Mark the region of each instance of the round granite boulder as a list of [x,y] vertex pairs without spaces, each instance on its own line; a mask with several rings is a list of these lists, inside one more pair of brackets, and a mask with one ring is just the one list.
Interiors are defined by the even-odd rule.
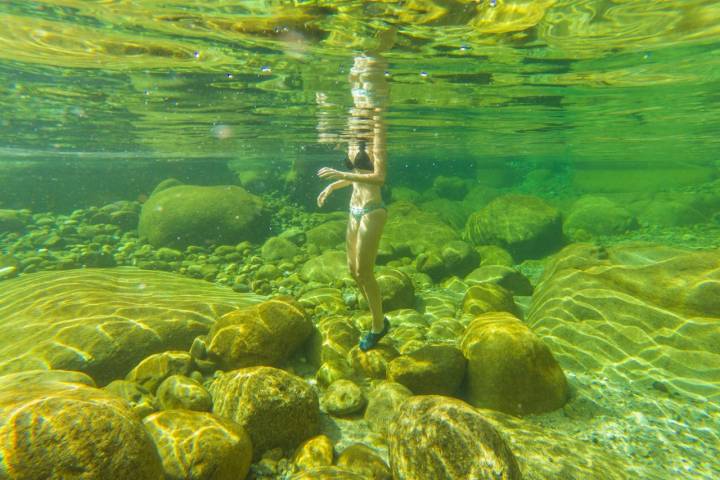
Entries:
[[261,251],[261,255],[264,259],[269,261],[282,260],[290,260],[301,252],[299,247],[288,239],[280,237],[270,237],[263,245]]
[[344,245],[347,226],[347,219],[340,219],[326,222],[313,228],[309,229],[306,233],[306,243],[308,248],[311,253],[316,253],[323,252],[330,249],[334,249]]
[[324,410],[330,414],[336,416],[340,416],[349,415],[361,411],[365,406],[366,400],[361,388],[351,380],[345,379],[339,379],[330,384],[322,396],[321,400],[321,404]]
[[388,467],[384,460],[371,448],[363,444],[351,444],[338,455],[337,466],[348,470],[367,475],[367,478],[375,480],[392,480],[392,476]]
[[449,345],[434,345],[430,344],[422,347],[414,351],[396,358],[388,364],[388,380],[404,385],[417,395],[433,394],[450,396],[456,393],[464,377],[466,368],[466,361],[459,349]]
[[428,274],[433,280],[438,281],[451,275],[462,276],[466,275],[478,266],[480,260],[478,253],[472,246],[465,242],[460,240],[456,240],[447,243],[439,248],[433,249],[425,254],[419,256],[417,262],[417,271]]
[[232,371],[219,375],[210,386],[210,392],[213,398],[213,412],[218,415],[232,419],[244,427],[251,437],[254,450],[254,459],[258,459],[267,449],[280,448],[289,452],[293,450],[303,441],[319,433],[319,404],[316,392],[310,385],[298,377],[281,370],[270,367],[251,367]]
[[147,416],[143,422],[146,429],[152,437],[162,459],[162,463],[166,478],[174,480],[188,479],[205,480],[232,480],[245,478],[249,470],[253,449],[249,435],[241,426],[231,420],[218,417],[209,413],[180,410],[167,410]]
[[386,435],[388,426],[391,420],[399,409],[400,405],[407,399],[412,396],[412,392],[406,387],[398,383],[386,381],[381,381],[374,385],[368,395],[368,404],[364,416],[373,431],[382,435]]
[[500,311],[515,313],[520,312],[514,301],[512,293],[499,285],[492,283],[482,283],[474,285],[468,289],[463,298],[462,307],[463,312],[474,316],[489,312]]
[[623,207],[602,196],[584,196],[574,203],[569,214],[563,223],[563,232],[570,239],[574,241],[584,241],[594,237],[620,234],[637,227],[637,221],[631,213]]
[[468,360],[468,399],[474,406],[488,408],[516,415],[546,412],[562,407],[568,399],[569,389],[564,373],[548,348],[524,323],[510,314],[503,312],[493,312],[476,317],[467,328],[462,340],[461,347],[464,355]]
[[268,234],[268,217],[265,213],[262,199],[237,186],[204,186],[182,185],[167,188],[152,194],[142,208],[138,229],[140,236],[146,238],[154,247],[166,247],[183,248],[189,245],[203,245],[207,243],[233,245],[245,240],[257,240]]
[[19,210],[0,209],[0,234],[11,232],[21,232],[32,219],[29,211]]
[[501,265],[486,265],[478,268],[469,273],[464,280],[469,285],[488,283],[496,284],[510,291],[513,295],[524,296],[532,295],[533,288],[529,280],[520,272],[512,267]]
[[461,400],[440,396],[414,396],[403,403],[390,425],[388,439],[389,455],[393,479],[434,479],[455,480],[478,479],[519,480],[521,476],[520,468],[509,446],[492,424],[485,420],[479,412]]
[[538,258],[559,247],[562,241],[561,219],[559,211],[538,197],[512,194],[499,197],[495,199],[482,209],[474,213],[468,218],[465,229],[465,237],[477,245],[498,245],[508,250],[518,262],[530,258]]
[[311,469],[316,467],[329,466],[333,465],[334,449],[332,441],[328,436],[323,434],[310,438],[304,442],[298,447],[293,456],[293,463],[303,469]]
[[336,282],[348,282],[352,281],[348,267],[346,253],[338,250],[327,250],[320,255],[312,258],[305,263],[301,269],[300,276],[305,282],[315,282],[325,284],[332,284]]
[[0,478],[61,480],[71,478],[134,480],[161,480],[163,476],[161,461],[150,438],[139,419],[124,400],[103,390],[79,383],[64,381],[51,373],[49,375],[20,373],[0,377],[0,450],[3,460],[0,464]]
[[157,390],[157,399],[164,410],[176,409],[180,409],[196,411],[210,411],[212,408],[212,399],[209,393],[200,383],[193,379],[182,375],[172,375],[163,381],[159,386]]
[[415,303],[415,291],[412,281],[408,275],[396,269],[388,268],[380,268],[376,273],[376,279],[380,288],[382,299],[383,310],[388,311],[405,308],[412,308]]
[[277,297],[260,304],[230,312],[216,322],[209,333],[208,354],[209,359],[219,364],[225,370],[261,365],[276,366],[294,353],[297,348],[301,346],[313,331],[313,324],[306,316],[302,307],[290,297]]
[[135,382],[124,380],[116,380],[103,387],[103,389],[117,396],[126,400],[130,405],[139,418],[143,418],[159,409],[158,401],[151,392],[144,387]]
[[144,359],[126,375],[126,380],[137,383],[154,394],[158,387],[164,380],[172,375],[189,375],[192,371],[194,367],[193,359],[189,353],[182,351],[168,351],[151,355]]

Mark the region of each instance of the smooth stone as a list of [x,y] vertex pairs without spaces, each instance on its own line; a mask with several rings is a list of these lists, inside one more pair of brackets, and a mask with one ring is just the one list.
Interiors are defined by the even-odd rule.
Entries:
[[181,375],[172,375],[164,380],[158,387],[156,392],[157,398],[164,410],[176,409],[180,409],[196,411],[211,411],[212,407],[212,399],[209,393],[200,382],[188,377]]
[[321,398],[321,405],[323,409],[331,415],[340,416],[349,415],[360,411],[366,406],[366,400],[364,395],[359,386],[350,380],[346,379],[339,379],[330,384],[324,393]]

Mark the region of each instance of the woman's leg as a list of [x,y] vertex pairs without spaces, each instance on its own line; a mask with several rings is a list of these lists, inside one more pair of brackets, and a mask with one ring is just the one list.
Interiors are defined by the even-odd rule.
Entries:
[[383,209],[377,209],[364,215],[359,223],[356,250],[357,281],[366,297],[373,320],[372,331],[382,332],[384,324],[384,317],[382,309],[382,297],[374,273],[374,267],[381,237],[387,217],[387,211]]

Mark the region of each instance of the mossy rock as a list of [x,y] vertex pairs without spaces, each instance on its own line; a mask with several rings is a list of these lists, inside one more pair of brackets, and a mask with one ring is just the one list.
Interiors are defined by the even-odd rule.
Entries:
[[515,303],[511,292],[497,284],[491,283],[480,283],[470,287],[465,294],[462,303],[462,308],[463,312],[474,316],[490,312],[509,312],[515,314],[519,314],[519,309]]
[[464,280],[468,285],[486,284],[489,283],[496,284],[509,291],[514,295],[523,296],[527,296],[532,295],[533,288],[529,280],[520,272],[514,268],[501,265],[490,265],[480,267],[474,270],[467,275]]
[[3,333],[0,337],[0,374],[35,369],[64,369],[82,371],[93,377],[99,386],[105,385],[113,380],[122,378],[144,358],[154,353],[172,350],[187,350],[198,335],[204,335],[221,315],[234,309],[257,303],[264,298],[251,294],[242,294],[205,282],[170,273],[142,270],[131,267],[120,267],[109,269],[83,269],[34,273],[3,281],[0,291],[0,316],[3,320]]
[[362,410],[366,404],[366,399],[360,387],[349,379],[340,379],[335,381],[327,387],[321,398],[321,405],[325,411],[334,416],[344,416],[356,413]]
[[347,359],[349,351],[359,343],[360,332],[350,321],[349,317],[338,315],[333,315],[322,318],[318,323],[311,342],[309,342],[307,353],[311,364],[318,368],[324,362],[335,360]]
[[412,308],[415,304],[415,293],[412,281],[408,275],[397,269],[385,268],[379,268],[376,274],[376,279],[380,288],[383,310],[388,311],[405,308]]
[[0,234],[11,232],[20,232],[24,230],[26,225],[32,220],[31,216],[27,211],[19,210],[0,209]]
[[226,370],[258,365],[276,366],[291,356],[304,342],[313,331],[312,323],[307,317],[302,307],[290,297],[277,297],[270,300],[250,307],[229,312],[215,323],[208,335],[208,357]]
[[254,450],[254,460],[258,460],[265,451],[275,448],[280,448],[287,452],[292,452],[303,441],[319,433],[320,425],[320,415],[318,398],[314,389],[302,379],[286,372],[272,367],[254,367],[230,371],[219,375],[210,386],[210,392],[213,398],[213,413],[235,421],[245,428],[251,438]]
[[472,214],[468,219],[465,229],[465,237],[477,245],[485,245],[490,244],[497,245],[508,250],[518,262],[528,258],[538,258],[559,247],[562,242],[561,220],[559,211],[538,197],[512,194],[496,198],[484,208]]
[[522,478],[518,463],[509,446],[496,428],[471,406],[457,399],[433,395],[411,397],[402,404],[397,415],[393,418],[388,431],[388,449],[393,478],[463,480],[472,478],[485,479],[518,480]]
[[317,467],[299,472],[289,477],[289,480],[368,480],[368,475],[357,473],[349,469],[333,466],[326,466],[324,467]]
[[371,350],[364,352],[357,346],[353,347],[349,353],[350,363],[355,372],[366,378],[373,379],[385,379],[387,372],[387,366],[390,361],[399,355],[398,351],[390,344],[386,336]]
[[264,259],[269,261],[282,260],[290,260],[301,252],[300,248],[295,244],[289,240],[281,237],[271,237],[265,241],[261,249],[261,255]]
[[156,398],[149,390],[135,382],[124,380],[116,380],[103,387],[103,389],[127,401],[139,418],[143,418],[159,409],[159,404]]
[[407,399],[413,395],[412,391],[403,385],[395,382],[386,381],[382,381],[375,384],[368,394],[368,403],[364,414],[364,418],[368,423],[373,431],[382,435],[386,435],[388,426],[391,420],[397,413],[401,404]]
[[468,399],[474,406],[488,408],[516,415],[521,415],[551,411],[561,407],[568,401],[569,389],[565,375],[549,349],[523,322],[508,313],[494,312],[476,317],[469,325],[462,340],[461,347],[464,355],[468,360]]
[[480,266],[501,265],[511,267],[515,264],[512,255],[504,249],[495,245],[479,245],[475,247],[480,257]]
[[464,178],[440,175],[434,178],[432,190],[439,196],[453,200],[462,200],[467,195],[471,182]]
[[473,247],[464,241],[457,240],[449,242],[445,245],[439,248],[430,250],[426,253],[419,256],[417,260],[417,270],[430,276],[433,280],[438,281],[451,275],[462,276],[467,274],[479,265],[479,255]]
[[82,478],[129,480],[161,480],[163,476],[162,464],[150,438],[139,419],[123,399],[103,390],[83,384],[63,380],[51,372],[29,374],[22,373],[0,377],[0,447],[3,459],[0,463],[0,478],[61,480],[67,478],[70,472],[82,472]]
[[137,383],[149,391],[154,394],[159,385],[167,378],[173,375],[189,375],[194,368],[194,363],[190,354],[183,351],[169,351],[155,354],[144,359],[126,375],[126,380]]
[[399,383],[407,387],[416,395],[426,395],[433,394],[451,396],[457,392],[465,376],[466,360],[457,348],[447,345],[427,345],[407,354],[399,356],[391,361],[388,366],[388,380]]
[[605,197],[597,196],[585,196],[574,203],[569,214],[563,223],[563,233],[570,239],[574,241],[587,240],[588,236],[593,237],[622,234],[637,227],[637,221],[628,210]]
[[164,380],[157,389],[157,399],[164,410],[179,409],[197,411],[211,411],[212,407],[212,399],[208,391],[197,381],[191,378],[181,375],[172,375]]
[[249,435],[240,425],[230,420],[207,413],[182,410],[167,410],[147,416],[143,422],[146,429],[152,437],[162,460],[165,477],[169,479],[185,479],[232,480],[245,478],[249,471],[253,450]]
[[389,467],[381,457],[372,449],[365,445],[356,443],[350,445],[339,454],[337,462],[338,467],[345,468],[351,471],[366,475],[374,480],[393,480]]
[[164,189],[153,194],[142,207],[138,229],[140,236],[145,238],[155,247],[185,248],[189,245],[204,245],[208,243],[234,245],[244,240],[257,241],[266,235],[269,218],[265,212],[262,200],[238,186],[201,186],[181,185]]
[[325,252],[327,250],[334,249],[344,245],[347,227],[347,220],[333,220],[321,224],[311,229],[306,232],[306,244],[311,251],[315,253]]
[[327,435],[322,434],[311,438],[302,443],[296,450],[293,456],[293,463],[302,469],[307,470],[318,467],[329,466],[333,465],[334,453],[334,449],[332,441]]
[[310,290],[302,294],[298,301],[302,306],[311,312],[327,315],[338,314],[349,310],[344,300],[342,290],[329,287],[321,287]]
[[439,248],[451,241],[460,239],[459,233],[445,222],[437,214],[423,211],[413,204],[406,202],[394,202],[389,206],[388,220],[385,226],[380,245],[380,251],[385,252],[384,260],[406,256],[414,257],[421,253],[434,248]]
[[669,389],[689,396],[698,395],[716,402],[720,400],[720,369],[706,367],[720,364],[720,354],[717,341],[720,337],[720,249],[698,251],[645,243],[637,243],[604,248],[589,244],[574,244],[565,248],[550,260],[535,291],[527,316],[527,324],[543,338],[565,369],[602,375],[612,380],[619,388],[652,389],[654,382],[666,383]]
[[352,281],[348,268],[347,257],[346,253],[342,251],[332,250],[324,251],[321,255],[312,258],[305,263],[300,271],[300,275],[303,280],[307,282],[315,282],[325,284],[334,284],[338,282],[343,283]]

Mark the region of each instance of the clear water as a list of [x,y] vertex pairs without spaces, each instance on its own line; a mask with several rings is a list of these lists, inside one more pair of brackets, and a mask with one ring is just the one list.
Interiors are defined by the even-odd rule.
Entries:
[[[0,3],[0,209],[24,209],[56,215],[121,200],[144,200],[160,180],[172,176],[197,184],[227,183],[233,172],[259,172],[268,178],[265,194],[288,196],[309,214],[318,184],[307,183],[308,191],[285,192],[281,179],[289,172],[306,172],[342,158],[339,150],[318,140],[318,123],[340,136],[346,134],[348,109],[353,105],[347,77],[354,57],[366,51],[383,52],[391,94],[387,115],[390,190],[401,186],[424,192],[439,175],[474,179],[501,192],[519,192],[543,197],[565,212],[578,197],[602,194],[621,204],[661,199],[690,206],[692,212],[667,221],[643,221],[639,230],[602,241],[612,244],[631,239],[706,250],[720,245],[720,4],[711,0],[397,0],[367,1],[294,0],[197,1],[185,0],[29,1],[7,0]],[[642,449],[673,443],[669,432],[683,430],[662,421],[652,441],[628,439],[627,423],[587,418],[592,434],[612,436],[611,447],[639,465],[640,478],[719,478],[717,433],[718,412],[695,398],[692,405],[646,398],[625,410],[625,421],[639,411],[653,418],[676,418],[672,410],[688,407],[682,440],[665,453],[654,471]],[[573,370],[574,382],[600,395],[604,379]],[[550,416],[536,419],[537,424],[564,429],[563,420]],[[19,237],[2,237],[3,254],[8,254]],[[718,356],[717,337],[707,337],[711,352]],[[608,395],[619,402],[625,396],[621,389]],[[534,265],[525,264],[522,271],[532,277]],[[708,310],[704,316],[718,320],[720,313]],[[319,93],[327,99],[322,107],[317,103]],[[719,398],[711,388],[707,398]]]

